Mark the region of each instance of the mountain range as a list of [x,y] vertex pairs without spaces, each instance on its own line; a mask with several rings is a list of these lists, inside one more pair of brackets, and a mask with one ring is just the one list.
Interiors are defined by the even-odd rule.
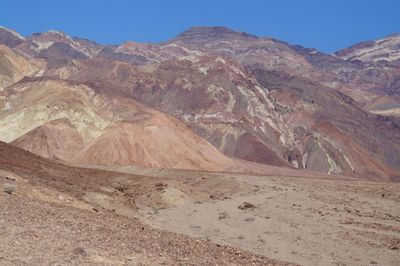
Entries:
[[169,168],[199,170],[264,173],[271,172],[299,173],[318,172],[325,174],[386,181],[400,180],[400,35],[393,34],[378,40],[363,42],[331,54],[269,38],[259,37],[222,27],[193,27],[162,43],[125,42],[119,45],[101,45],[87,39],[72,37],[54,30],[25,37],[12,30],[0,27],[0,140],[46,158],[66,163],[84,165],[122,166],[133,165],[155,168]]

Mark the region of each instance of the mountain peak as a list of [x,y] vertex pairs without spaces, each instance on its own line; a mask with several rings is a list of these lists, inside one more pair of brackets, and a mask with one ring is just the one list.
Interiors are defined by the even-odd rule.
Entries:
[[43,32],[35,33],[31,34],[36,37],[45,37],[45,36],[49,37],[49,36],[58,38],[62,37],[60,38],[70,37],[67,34],[60,31],[54,30],[53,29]]
[[13,30],[7,28],[2,26],[0,26],[0,44],[3,44],[8,46],[12,48],[17,46],[22,43],[25,39],[25,38]]
[[47,33],[55,34],[58,35],[65,36],[66,34],[62,32],[52,29],[50,30],[48,30]]
[[335,53],[335,54],[344,59],[357,60],[368,62],[388,61],[389,62],[396,61],[400,59],[400,52],[399,48],[400,42],[400,33],[392,33],[380,39],[369,41],[362,42],[341,50]]
[[217,38],[215,37],[222,38],[257,38],[256,36],[243,32],[241,32],[235,31],[229,28],[221,26],[195,26],[195,27],[188,28],[190,29],[184,31],[177,36],[177,38],[184,39],[190,39],[199,37],[200,38],[206,37],[207,38]]
[[24,37],[15,31],[10,29],[3,26],[0,26],[0,29],[9,33],[13,35],[17,38],[22,40],[26,39]]
[[392,33],[386,36],[386,38],[395,38],[400,37],[400,32],[396,32],[398,33]]

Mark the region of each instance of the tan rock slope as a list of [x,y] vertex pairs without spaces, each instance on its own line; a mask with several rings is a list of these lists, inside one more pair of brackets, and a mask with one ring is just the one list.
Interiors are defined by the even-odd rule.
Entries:
[[[79,163],[111,165],[123,165],[136,164],[151,167],[165,167],[191,169],[198,169],[221,170],[233,164],[232,160],[224,156],[214,147],[200,137],[193,133],[180,122],[161,113],[137,103],[133,100],[96,95],[89,87],[76,83],[70,83],[60,80],[39,78],[24,80],[7,89],[6,103],[10,107],[2,113],[0,127],[2,139],[39,155]],[[18,121],[17,127],[10,121]]]
[[10,48],[4,45],[0,44],[0,110],[5,108],[4,95],[3,89],[8,86],[13,84],[21,79],[25,76],[36,75],[44,66],[43,62],[39,62],[35,60],[28,60],[22,56],[18,54]]

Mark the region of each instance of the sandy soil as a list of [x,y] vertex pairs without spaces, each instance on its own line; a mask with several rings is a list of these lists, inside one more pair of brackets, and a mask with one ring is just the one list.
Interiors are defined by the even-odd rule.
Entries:
[[[400,184],[390,184],[354,181],[341,181],[242,176],[242,180],[256,186],[255,190],[230,196],[224,199],[198,204],[192,204],[159,210],[144,216],[147,222],[156,227],[210,240],[216,243],[225,244],[243,248],[249,251],[272,258],[307,265],[400,265]],[[254,203],[255,208],[241,209],[237,208],[244,202]]]

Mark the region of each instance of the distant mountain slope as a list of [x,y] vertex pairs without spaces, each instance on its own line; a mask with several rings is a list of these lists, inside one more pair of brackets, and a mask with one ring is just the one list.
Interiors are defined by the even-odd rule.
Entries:
[[349,60],[358,60],[367,62],[384,60],[390,62],[400,60],[400,34],[393,34],[384,38],[372,41],[363,42],[337,52],[336,55],[344,59]]
[[36,66],[33,62],[26,59],[18,54],[10,48],[4,45],[0,45],[0,93],[6,87],[13,84],[21,79],[25,76],[33,75],[39,70],[39,66]]
[[[89,59],[69,67],[69,78],[77,79],[81,82],[92,84],[98,92],[132,98],[154,108],[176,117],[227,155],[242,159],[271,165],[304,168],[331,173],[390,179],[395,176],[399,163],[399,136],[397,132],[399,121],[392,118],[383,119],[377,116],[370,115],[361,109],[353,99],[341,93],[305,79],[291,77],[284,73],[272,72],[256,68],[244,68],[230,59],[210,55],[166,60],[161,63],[143,67],[132,67],[125,63],[105,63],[102,58],[97,64]],[[330,135],[330,131],[320,131],[327,122],[332,130],[342,133]],[[349,146],[350,141],[355,146]]]
[[[168,41],[156,44],[127,42],[120,45],[102,46],[88,40],[71,37],[61,32],[51,31],[23,37],[5,29],[0,30],[0,43],[8,44],[2,48],[7,56],[0,57],[0,63],[8,67],[0,78],[4,88],[0,95],[0,127],[1,139],[47,157],[76,162],[110,165],[138,164],[143,166],[217,170],[235,168],[236,159],[281,167],[305,169],[333,174],[355,176],[371,179],[394,180],[400,175],[400,121],[398,116],[400,64],[395,58],[398,50],[396,45],[397,35],[373,42],[374,49],[365,50],[371,44],[355,46],[332,55],[269,38],[263,38],[221,27],[193,27]],[[369,58],[362,50],[372,54]],[[248,167],[239,163],[241,169]],[[382,51],[388,51],[388,58]]]
[[7,46],[11,48],[13,48],[21,44],[25,41],[25,38],[13,30],[0,26],[0,44],[2,44]]

